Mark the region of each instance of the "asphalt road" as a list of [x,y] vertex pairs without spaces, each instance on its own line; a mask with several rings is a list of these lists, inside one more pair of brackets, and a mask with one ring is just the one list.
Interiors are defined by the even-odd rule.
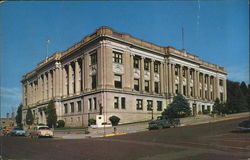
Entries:
[[23,137],[0,137],[0,142],[1,146],[0,150],[1,154],[4,159],[10,159],[47,160],[51,159],[55,160],[59,159],[60,160],[95,160],[99,159],[106,160],[131,160],[135,159],[144,160],[173,160],[171,159],[180,160],[237,160],[250,159],[250,133],[237,131],[238,123],[244,119],[239,119],[235,120],[230,120],[222,122],[192,126],[188,126],[177,128],[172,128],[160,130],[147,131],[119,136],[100,138],[66,140],[64,139],[48,138],[34,139]]

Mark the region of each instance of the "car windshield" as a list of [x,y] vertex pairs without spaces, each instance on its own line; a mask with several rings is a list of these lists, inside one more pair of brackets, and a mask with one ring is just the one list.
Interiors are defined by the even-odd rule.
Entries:
[[49,127],[39,127],[39,130],[49,130]]
[[14,130],[23,130],[20,128],[14,128]]

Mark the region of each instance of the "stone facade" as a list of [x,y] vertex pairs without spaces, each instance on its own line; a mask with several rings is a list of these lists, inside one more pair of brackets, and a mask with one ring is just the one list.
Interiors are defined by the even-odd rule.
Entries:
[[161,47],[154,44],[143,41],[126,34],[117,32],[107,27],[101,27],[92,34],[85,37],[79,42],[65,51],[55,53],[37,65],[36,69],[31,72],[24,75],[22,80],[23,88],[23,117],[25,117],[28,107],[32,108],[33,113],[35,117],[35,123],[46,123],[46,116],[45,111],[48,103],[52,98],[55,102],[58,119],[64,120],[67,126],[84,126],[88,125],[88,119],[93,118],[98,114],[103,114],[106,122],[110,116],[115,115],[121,118],[121,123],[125,123],[138,121],[142,121],[157,117],[172,100],[177,93],[184,95],[188,99],[191,108],[194,115],[199,113],[206,109],[212,111],[214,102],[217,97],[222,101],[226,102],[226,76],[227,74],[224,68],[201,60],[198,56],[191,55],[184,50],[178,50],[172,47]]

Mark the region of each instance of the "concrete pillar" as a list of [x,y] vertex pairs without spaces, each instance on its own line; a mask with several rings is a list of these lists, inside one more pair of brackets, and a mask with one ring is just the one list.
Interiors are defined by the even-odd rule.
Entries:
[[152,94],[155,92],[154,89],[155,88],[154,85],[154,66],[155,60],[151,60],[150,65],[150,90]]
[[210,90],[211,92],[210,87],[211,87],[210,84],[210,75],[208,75],[207,80],[207,89],[208,97],[207,95],[209,102],[211,100],[211,96],[209,95],[211,95]]
[[187,75],[186,73],[187,77],[187,80],[186,78],[187,81],[186,80],[187,91],[187,97],[190,97],[190,68],[187,68]]
[[202,98],[204,101],[205,97],[205,74],[203,72],[202,77]]
[[165,88],[165,92],[168,96],[169,90],[168,83],[169,83],[168,79],[169,75],[168,68],[168,63],[166,62],[163,64],[165,65],[164,69],[165,77],[164,75]]
[[51,70],[49,70],[48,75],[48,99],[51,99],[52,95],[51,89],[52,87],[52,79]]
[[48,75],[46,72],[44,75],[44,100],[47,100],[48,98],[48,89],[47,91],[48,87]]
[[163,70],[164,66],[163,68],[163,62],[160,62],[160,93],[163,94],[164,94],[164,75]]
[[172,89],[173,93],[172,91],[173,95],[174,97],[176,95],[175,90],[175,78],[176,80],[175,75],[175,64],[172,64]]
[[217,76],[215,82],[216,80],[216,98],[219,98],[220,100],[220,91],[219,82],[219,78]]
[[200,89],[201,91],[200,84],[200,73],[198,70],[197,75],[197,98],[200,99],[201,98]]
[[131,79],[130,77],[131,88],[133,91],[134,87],[134,69],[133,65],[134,61],[134,55],[132,54],[130,54],[130,75]]
[[169,80],[168,87],[169,95],[172,95],[173,94],[172,85],[173,87],[172,82],[173,84],[172,79],[172,71],[171,67],[172,69],[172,64],[170,63],[168,63],[168,82]]
[[179,93],[183,95],[183,68],[181,65],[179,68]]
[[74,75],[73,71],[72,64],[71,62],[68,66],[69,67],[68,71],[69,70],[68,76],[69,80],[69,95],[72,95],[73,93],[74,78],[74,77],[73,73]]
[[130,56],[128,52],[126,52],[122,55],[122,59],[124,70],[124,74],[122,76],[122,88],[127,91],[131,91],[132,87],[130,83],[131,79],[131,67],[130,60]]
[[79,94],[80,92],[80,88],[81,90],[80,86],[81,87],[80,85],[81,79],[80,73],[81,75],[80,70],[80,68],[78,60],[76,60],[75,63],[75,88],[76,94]]
[[223,99],[225,103],[227,100],[227,83],[226,79],[223,79]]
[[63,96],[66,96],[68,91],[67,92],[67,87],[68,79],[67,81],[68,77],[66,69],[67,66],[65,66],[67,65],[63,66],[62,80],[62,84],[63,88],[62,86],[63,93]]
[[82,78],[81,76],[82,80],[82,88],[84,91],[85,85],[85,60],[83,56],[82,59],[82,66],[81,70]]
[[143,94],[145,88],[144,87],[144,59],[146,58],[142,57],[140,60],[140,90]]
[[85,63],[84,68],[84,87],[86,88],[83,88],[87,91],[90,91],[91,87],[91,78],[89,74],[90,74],[90,66],[89,68],[90,62],[90,56],[89,54],[85,54],[84,57],[85,62],[84,65]]

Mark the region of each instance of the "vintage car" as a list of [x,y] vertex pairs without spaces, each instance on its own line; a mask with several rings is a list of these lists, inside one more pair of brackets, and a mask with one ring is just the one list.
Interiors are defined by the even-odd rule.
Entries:
[[177,118],[173,119],[169,119],[165,116],[158,116],[156,120],[153,120],[149,122],[149,124],[148,129],[150,130],[155,129],[170,128],[171,126],[175,127],[179,125],[180,125],[180,120]]
[[22,129],[18,127],[13,128],[10,132],[10,135],[15,136],[25,136],[26,132]]
[[245,120],[240,123],[239,124],[239,129],[246,131],[250,131],[250,120]]
[[2,131],[3,135],[6,136],[10,135],[11,130],[15,127],[11,126],[5,126]]
[[53,131],[47,126],[37,126],[33,128],[34,129],[30,131],[30,137],[34,138],[45,137],[53,137],[54,135]]

